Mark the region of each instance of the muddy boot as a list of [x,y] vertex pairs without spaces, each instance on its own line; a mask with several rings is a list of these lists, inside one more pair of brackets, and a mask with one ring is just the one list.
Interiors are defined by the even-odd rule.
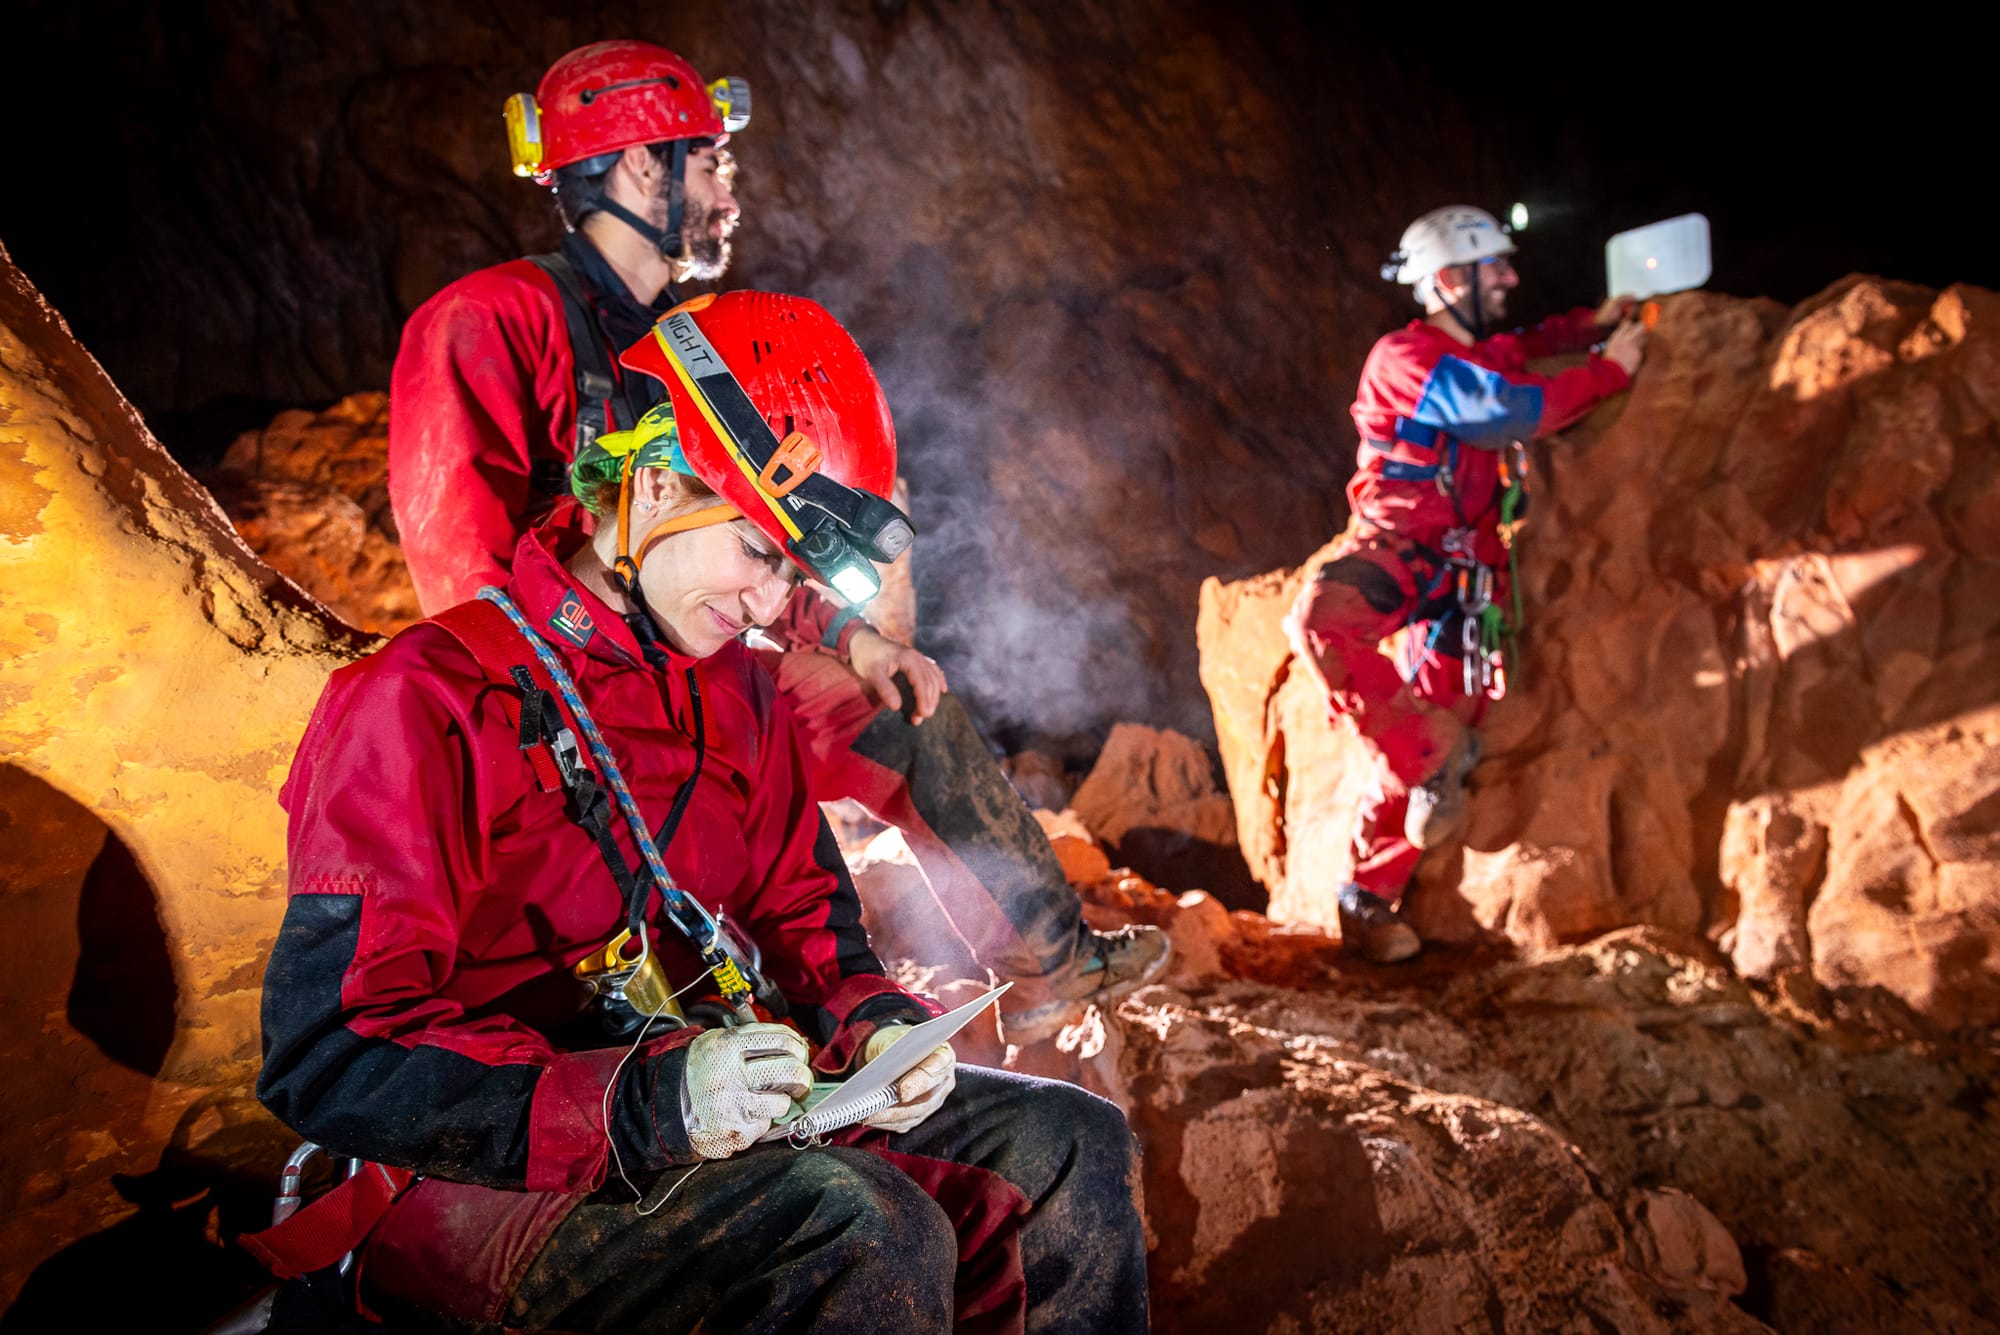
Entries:
[[1155,926],[1127,925],[1107,934],[1088,929],[1073,960],[1059,970],[1015,988],[1029,1004],[1019,1010],[1003,1010],[1003,1027],[1007,1041],[1021,1045],[1054,1036],[1060,1029],[1080,1018],[1089,1004],[1102,1006],[1152,980],[1162,972],[1171,958],[1171,944],[1164,930]]
[[1397,916],[1395,910],[1383,899],[1351,882],[1342,884],[1338,892],[1338,916],[1343,946],[1359,953],[1372,964],[1391,964],[1407,960],[1421,950],[1422,942],[1415,930]]
[[1414,848],[1425,850],[1443,845],[1457,836],[1463,827],[1467,813],[1466,781],[1479,760],[1480,744],[1476,733],[1468,728],[1434,774],[1409,791],[1404,836]]

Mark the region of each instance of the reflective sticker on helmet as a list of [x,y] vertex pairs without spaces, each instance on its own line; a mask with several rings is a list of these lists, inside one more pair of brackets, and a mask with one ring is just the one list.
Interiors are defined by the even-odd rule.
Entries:
[[701,332],[689,312],[676,309],[655,324],[655,337],[668,356],[669,364],[737,468],[752,482],[754,489],[787,534],[796,539],[803,532],[798,522],[758,483],[761,468],[749,458],[735,434],[722,421],[709,395],[711,384],[719,391],[730,386],[751,412],[755,410],[723,360]]

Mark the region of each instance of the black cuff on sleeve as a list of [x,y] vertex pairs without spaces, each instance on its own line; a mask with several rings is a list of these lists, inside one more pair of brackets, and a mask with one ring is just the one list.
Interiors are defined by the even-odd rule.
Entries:
[[929,1012],[908,997],[894,993],[883,993],[865,1000],[849,1014],[848,1023],[870,1022],[878,1026],[899,1022],[920,1024],[932,1018]]
[[821,639],[821,646],[838,652],[843,632],[851,621],[862,620],[864,626],[868,624],[863,617],[859,608],[850,606],[840,610],[830,619]]
[[698,1157],[692,1149],[682,1115],[681,1098],[689,1046],[682,1044],[642,1061],[637,1058],[626,1064],[612,1108],[611,1138],[627,1171],[638,1169],[652,1170],[694,1162]]

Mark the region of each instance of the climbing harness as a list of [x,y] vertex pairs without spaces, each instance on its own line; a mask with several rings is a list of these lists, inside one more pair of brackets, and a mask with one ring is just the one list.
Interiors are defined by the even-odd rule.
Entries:
[[[626,1004],[638,1015],[656,1014],[671,991],[653,956],[645,918],[650,895],[657,888],[667,917],[698,952],[735,1023],[755,1022],[752,1000],[778,1000],[777,992],[756,975],[754,954],[743,947],[716,917],[674,883],[654,839],[608,746],[559,657],[533,630],[506,593],[489,586],[478,597],[498,610],[527,643],[546,678],[540,682],[526,666],[515,666],[507,673],[521,693],[520,731],[524,751],[546,746],[572,805],[572,818],[594,838],[626,901],[625,929],[583,963],[578,975],[600,992]],[[705,752],[705,736],[697,679],[692,668],[687,671],[696,746],[696,768],[677,793],[660,839],[669,842],[689,803]],[[643,858],[645,876],[627,867],[611,835],[608,808],[615,804]],[[575,734],[563,719],[564,708],[584,740],[603,782],[583,763]],[[627,953],[636,941],[638,956]]]

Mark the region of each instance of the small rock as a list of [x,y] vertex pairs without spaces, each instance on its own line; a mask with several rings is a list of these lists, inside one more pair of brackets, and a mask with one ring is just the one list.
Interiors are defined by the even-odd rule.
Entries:
[[1693,1197],[1670,1188],[1640,1193],[1629,1209],[1631,1241],[1637,1264],[1667,1289],[1694,1290],[1730,1296],[1742,1293],[1748,1284],[1740,1249],[1721,1222]]

